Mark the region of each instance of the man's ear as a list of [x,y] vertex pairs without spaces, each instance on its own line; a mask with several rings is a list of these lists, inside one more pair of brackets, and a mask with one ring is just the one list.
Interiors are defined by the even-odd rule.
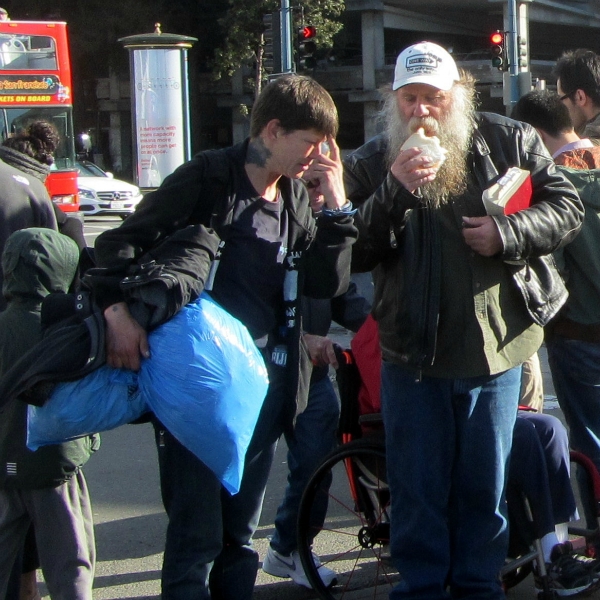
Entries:
[[576,89],[572,96],[573,103],[579,106],[583,106],[590,102],[591,102],[591,98],[587,95],[585,91],[581,89]]
[[264,136],[265,134],[266,139],[272,142],[276,140],[280,136],[283,131],[279,119],[271,119],[266,125],[263,130]]

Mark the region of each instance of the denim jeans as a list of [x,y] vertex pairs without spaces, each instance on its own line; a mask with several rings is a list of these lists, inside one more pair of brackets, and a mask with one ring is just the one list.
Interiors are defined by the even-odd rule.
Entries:
[[417,382],[414,375],[397,365],[386,362],[382,364],[382,407],[386,436],[387,467],[392,501],[391,532],[391,555],[403,579],[390,594],[390,600],[407,599],[416,600],[472,597],[480,600],[505,598],[498,574],[507,554],[508,534],[505,500],[505,480],[518,404],[521,375],[520,366],[497,375],[465,379],[441,379],[425,377]]
[[[568,425],[571,447],[589,457],[594,463],[597,469],[600,470],[600,344],[569,339],[554,334],[546,343],[548,361],[557,398]],[[586,514],[585,518],[589,526],[595,527],[597,523],[597,514]]]
[[581,452],[590,458],[600,471],[600,344],[568,339],[554,334],[546,343],[549,365],[558,401],[569,427],[570,440],[572,448]]
[[[310,477],[323,459],[336,446],[336,431],[339,419],[340,409],[339,401],[331,380],[326,376],[310,384],[307,408],[297,418],[292,437],[286,435],[288,450],[287,458],[289,472],[284,497],[275,517],[275,533],[272,538],[271,545],[275,550],[287,556],[297,548],[297,520],[299,506],[302,494]],[[318,497],[323,499],[322,505],[315,507],[312,517],[316,525],[322,526],[327,508],[327,494],[319,494]]]
[[169,520],[167,530],[161,583],[163,600],[251,600],[258,567],[258,553],[252,548],[252,537],[258,525],[266,486],[277,442],[283,430],[285,409],[285,377],[277,375],[278,367],[268,365],[270,384],[246,457],[240,492],[234,495],[229,494],[210,470],[168,432],[159,421],[154,422],[158,452],[162,499]]

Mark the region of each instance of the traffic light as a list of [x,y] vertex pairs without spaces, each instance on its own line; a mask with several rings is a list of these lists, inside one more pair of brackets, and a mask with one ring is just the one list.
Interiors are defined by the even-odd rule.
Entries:
[[298,29],[297,40],[297,66],[298,70],[312,69],[316,68],[317,64],[314,54],[316,51],[316,45],[315,40],[317,33],[316,27],[309,25],[304,25]]
[[518,39],[519,68],[523,69],[528,69],[528,60],[529,50],[527,40],[525,37],[519,36]]
[[508,70],[508,65],[505,32],[498,30],[490,35],[492,61],[492,65],[502,71]]
[[281,24],[280,11],[266,14],[263,17],[264,32],[263,67],[266,73],[281,73],[282,69],[281,40]]

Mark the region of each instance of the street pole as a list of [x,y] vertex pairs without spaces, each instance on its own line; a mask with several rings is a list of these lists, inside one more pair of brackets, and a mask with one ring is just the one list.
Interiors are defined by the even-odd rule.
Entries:
[[509,65],[508,70],[503,74],[504,104],[507,108],[507,114],[510,115],[512,109],[521,96],[531,90],[532,84],[532,77],[530,68],[529,33],[529,3],[533,0],[507,0],[505,19],[506,39],[507,61]]
[[508,57],[509,69],[505,76],[505,90],[508,86],[507,102],[507,106],[509,113],[520,97],[519,82],[519,53],[517,0],[508,0],[508,12],[507,16],[508,24],[508,34],[507,38],[508,46]]
[[289,73],[293,72],[292,53],[291,29],[292,12],[290,6],[289,0],[281,0],[281,18],[280,22],[281,30],[281,53],[282,73]]

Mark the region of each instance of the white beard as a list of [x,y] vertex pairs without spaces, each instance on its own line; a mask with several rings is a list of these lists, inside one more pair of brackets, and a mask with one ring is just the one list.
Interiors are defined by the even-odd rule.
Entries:
[[463,193],[466,189],[468,179],[467,164],[467,157],[470,149],[474,127],[475,105],[470,91],[455,85],[451,106],[449,110],[439,122],[432,117],[412,118],[406,123],[399,112],[394,92],[387,96],[383,110],[384,132],[387,142],[386,160],[389,168],[396,159],[405,140],[420,127],[424,127],[428,135],[435,135],[439,138],[441,146],[448,151],[446,159],[439,169],[434,180],[420,187],[419,192],[430,206],[436,207],[449,201],[451,197]]

